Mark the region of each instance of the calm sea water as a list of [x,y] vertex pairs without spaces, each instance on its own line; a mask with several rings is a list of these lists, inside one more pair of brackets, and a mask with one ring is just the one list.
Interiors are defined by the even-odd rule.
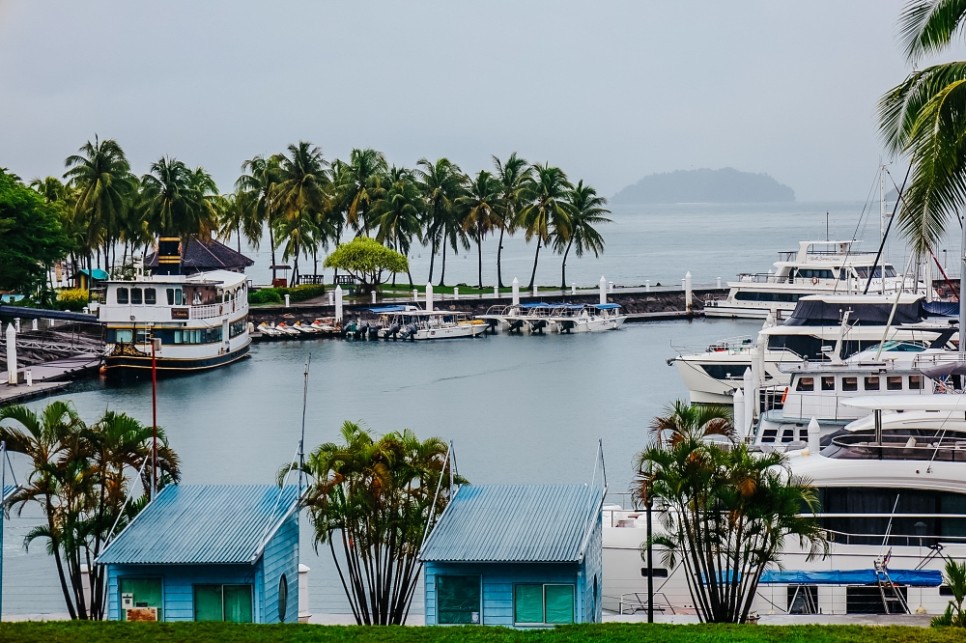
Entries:
[[[648,421],[687,392],[665,360],[682,347],[704,347],[715,339],[754,333],[761,324],[753,321],[703,320],[633,324],[618,332],[575,336],[495,337],[434,343],[348,342],[325,340],[255,346],[251,360],[216,372],[159,383],[158,417],[183,461],[184,483],[272,482],[278,468],[295,454],[301,422],[304,361],[312,355],[305,430],[308,448],[339,438],[339,428],[346,419],[361,422],[377,433],[409,427],[422,437],[439,436],[454,442],[460,472],[472,482],[590,482],[599,438],[603,440],[610,490],[625,492],[632,481],[634,456],[645,444]],[[855,232],[861,204],[794,204],[777,206],[680,206],[614,211],[615,223],[605,229],[608,249],[602,258],[572,259],[567,279],[590,285],[603,275],[618,284],[677,283],[689,269],[698,284],[743,271],[766,271],[780,251],[796,248],[798,240],[826,238],[826,210],[830,238],[878,239],[878,213],[866,225],[865,234]],[[22,537],[38,519],[29,512],[7,520],[3,545],[3,615],[8,618],[65,613],[53,563],[39,541],[26,553]],[[127,412],[148,424],[151,420],[150,384],[111,386],[91,380],[64,395],[89,422],[108,408]],[[328,556],[317,557],[311,546],[307,520],[303,520],[302,562],[311,567],[310,609],[316,615],[348,612]],[[507,243],[504,279],[528,281],[533,251],[516,238]],[[475,283],[475,253],[449,261],[447,283]],[[559,257],[543,255],[538,283],[559,283]],[[267,254],[261,253],[251,274],[256,281],[267,280]],[[414,277],[426,276],[428,256],[414,256]],[[25,474],[22,461],[14,458],[20,480]],[[421,612],[421,594],[417,592],[413,613]],[[892,262],[903,264],[902,252],[892,252]],[[30,403],[38,410],[50,400]],[[495,269],[483,275],[492,281]]]

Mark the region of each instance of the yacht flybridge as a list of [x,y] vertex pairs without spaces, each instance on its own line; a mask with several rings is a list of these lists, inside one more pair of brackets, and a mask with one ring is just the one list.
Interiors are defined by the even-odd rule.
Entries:
[[780,260],[774,264],[774,269],[766,273],[740,273],[736,281],[728,283],[729,293],[725,299],[705,301],[704,314],[710,317],[764,318],[770,312],[778,315],[793,311],[800,297],[815,294],[855,294],[864,292],[868,283],[870,293],[888,294],[901,290],[924,292],[925,286],[914,279],[898,274],[892,264],[880,262],[876,264],[876,252],[865,252],[854,249],[859,241],[800,241],[798,251],[779,252]]

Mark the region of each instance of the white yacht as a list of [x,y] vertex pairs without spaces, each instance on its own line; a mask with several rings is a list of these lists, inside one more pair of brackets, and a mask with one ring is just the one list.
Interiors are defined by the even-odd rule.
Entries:
[[378,337],[385,339],[424,340],[432,340],[482,336],[487,330],[488,326],[483,320],[470,318],[466,312],[438,310],[428,311],[408,306],[404,310],[383,312],[384,321],[379,324]]
[[230,364],[248,356],[251,340],[247,323],[248,307],[246,275],[240,273],[220,270],[187,275],[175,274],[138,275],[134,280],[113,280],[106,282],[105,300],[96,310],[98,318],[105,326],[105,369],[108,376],[150,377],[153,367],[159,375],[183,374],[202,371]]
[[621,313],[621,305],[614,303],[605,303],[603,304],[572,304],[559,307],[552,311],[549,317],[550,329],[555,332],[564,333],[598,332],[619,329],[628,317]]
[[769,312],[778,315],[793,311],[800,297],[815,294],[855,294],[864,292],[868,283],[870,293],[888,294],[901,290],[921,290],[925,287],[912,278],[900,276],[891,264],[881,261],[876,265],[876,252],[864,252],[856,250],[857,241],[800,241],[798,251],[779,252],[780,260],[774,264],[773,270],[766,273],[740,273],[736,281],[728,283],[729,293],[725,299],[705,301],[704,314],[710,317],[764,318]]
[[843,359],[872,346],[887,341],[899,341],[924,347],[947,348],[956,333],[955,319],[947,317],[927,318],[922,305],[922,296],[909,293],[897,293],[892,295],[812,295],[802,298],[791,315],[784,323],[776,324],[770,317],[756,337],[734,338],[713,343],[705,349],[691,353],[681,352],[666,362],[676,367],[694,403],[731,404],[736,389],[741,386],[745,371],[752,368],[757,387],[786,386],[790,375],[782,370],[808,361],[827,360],[834,345],[840,346],[838,358]]

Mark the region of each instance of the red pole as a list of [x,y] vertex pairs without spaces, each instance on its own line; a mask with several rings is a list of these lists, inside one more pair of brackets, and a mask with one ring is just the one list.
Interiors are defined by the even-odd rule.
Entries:
[[152,348],[152,366],[151,370],[152,374],[152,403],[153,425],[152,464],[151,491],[151,499],[153,500],[156,494],[157,478],[157,402],[156,395],[157,387],[156,352],[157,340],[152,336],[151,340]]

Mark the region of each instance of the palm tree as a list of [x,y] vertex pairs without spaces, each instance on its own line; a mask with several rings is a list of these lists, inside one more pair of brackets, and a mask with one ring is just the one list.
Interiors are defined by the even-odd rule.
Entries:
[[[373,220],[377,222],[376,240],[389,246],[394,250],[408,257],[411,246],[412,239],[419,236],[421,230],[422,202],[419,189],[410,170],[393,166],[389,171],[384,194],[373,203],[371,213]],[[407,262],[407,272],[410,288],[414,283]]]
[[519,212],[520,227],[525,228],[525,238],[528,242],[535,237],[537,241],[534,263],[528,289],[533,289],[540,250],[550,240],[552,231],[559,229],[563,230],[569,225],[570,205],[567,196],[571,186],[564,172],[558,168],[546,164],[532,166],[534,174],[528,182],[527,192],[532,200]]
[[164,157],[150,165],[150,172],[142,177],[141,209],[149,232],[159,236],[178,236],[184,241],[191,235],[206,235],[215,227],[216,217],[208,197],[217,193],[216,185],[203,169],[192,170],[182,161],[169,157]]
[[278,157],[267,158],[256,156],[242,163],[242,175],[236,180],[237,206],[244,214],[240,215],[246,235],[253,248],[258,249],[263,228],[268,227],[273,284],[277,277],[276,244],[274,234],[274,211],[272,201],[272,195],[279,178]]
[[561,289],[566,289],[566,264],[569,252],[573,246],[577,257],[582,257],[585,251],[592,251],[597,258],[603,251],[604,243],[603,238],[594,226],[599,224],[612,222],[605,215],[610,212],[605,207],[606,199],[597,195],[596,191],[590,186],[585,186],[582,180],[568,192],[567,196],[570,206],[569,220],[566,226],[554,234],[554,244],[557,251],[563,251],[561,274]]
[[74,209],[75,217],[86,229],[85,248],[88,260],[88,268],[92,268],[92,253],[103,248],[106,262],[110,260],[109,249],[118,238],[118,227],[131,207],[136,182],[130,170],[130,166],[120,146],[112,139],[100,140],[96,135],[93,144],[89,141],[79,149],[80,154],[70,155],[65,162],[66,170],[64,177],[77,192],[77,198]]
[[527,202],[527,189],[530,184],[529,180],[532,173],[532,167],[514,152],[503,163],[496,156],[492,156],[496,172],[496,176],[500,183],[500,196],[497,208],[493,211],[496,218],[496,226],[500,230],[497,255],[497,279],[499,288],[503,288],[501,258],[502,260],[503,239],[505,233],[512,234],[515,230],[519,212]]
[[[949,216],[957,216],[957,212],[966,202],[966,61],[938,64],[914,72],[880,99],[879,108],[880,130],[890,151],[895,154],[908,154],[910,158],[910,177],[899,216],[900,225],[918,253],[925,255],[943,235]],[[966,4],[951,0],[911,0],[899,19],[907,58],[914,65],[925,55],[939,52],[948,47],[960,32],[966,19]]]
[[339,174],[339,187],[346,200],[346,223],[352,226],[361,234],[368,234],[373,224],[369,219],[369,213],[374,199],[378,198],[379,191],[388,170],[388,165],[382,153],[370,148],[351,150],[349,161]]
[[434,163],[425,158],[418,161],[416,172],[424,200],[426,221],[424,225],[425,239],[431,246],[431,258],[429,274],[429,282],[433,279],[435,256],[438,249],[442,245],[442,266],[439,286],[444,285],[445,277],[446,247],[450,244],[456,252],[459,244],[468,249],[468,243],[457,216],[455,204],[463,192],[464,176],[458,166],[443,157]]
[[292,283],[298,283],[300,255],[308,249],[316,248],[321,241],[319,233],[324,229],[319,225],[327,213],[330,196],[328,192],[330,186],[321,149],[301,140],[297,145],[288,146],[289,156],[282,155],[279,160],[279,179],[271,196],[278,215],[275,232],[281,232],[286,240],[285,257],[294,259]]
[[462,225],[464,232],[471,234],[475,239],[478,250],[478,288],[482,289],[482,243],[483,237],[499,224],[499,218],[496,212],[499,207],[500,193],[500,182],[487,171],[482,170],[469,185],[465,194],[457,199],[457,205],[462,209],[463,215]]

